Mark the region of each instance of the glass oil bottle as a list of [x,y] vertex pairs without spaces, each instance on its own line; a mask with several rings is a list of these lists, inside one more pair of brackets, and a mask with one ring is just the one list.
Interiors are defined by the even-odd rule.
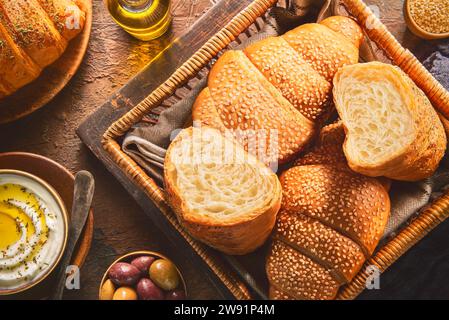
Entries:
[[169,26],[171,21],[170,4],[170,0],[104,0],[111,15],[117,24],[121,26],[126,31],[133,36],[144,41],[148,41],[160,37],[165,33]]

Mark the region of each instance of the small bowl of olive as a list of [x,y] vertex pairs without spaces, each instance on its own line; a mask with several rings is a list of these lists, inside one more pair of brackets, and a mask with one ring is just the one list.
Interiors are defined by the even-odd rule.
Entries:
[[172,261],[158,253],[150,251],[135,251],[122,256],[112,263],[105,273],[101,282],[99,292],[99,300],[186,300],[187,294],[185,282],[178,268],[174,265]]

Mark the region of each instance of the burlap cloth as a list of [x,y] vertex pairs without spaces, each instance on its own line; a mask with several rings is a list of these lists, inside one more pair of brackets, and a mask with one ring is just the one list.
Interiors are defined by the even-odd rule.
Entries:
[[[203,78],[184,99],[163,111],[160,115],[157,123],[153,126],[142,126],[138,124],[133,127],[125,137],[122,147],[124,151],[148,172],[157,181],[162,182],[162,171],[165,152],[170,142],[189,119],[191,112],[191,108],[197,95],[206,85],[206,78]],[[384,235],[384,239],[392,235],[413,216],[449,187],[449,163],[446,155],[436,173],[431,177],[422,181],[413,183],[399,182],[394,182],[390,191],[391,202],[392,206],[390,218]],[[270,10],[268,22],[263,27],[261,31],[248,38],[239,45],[230,46],[234,49],[242,48],[260,39],[281,34],[288,30],[305,22],[310,22],[313,16],[318,21],[332,15],[345,15],[338,0],[295,0],[286,2],[286,8],[280,7],[275,7]],[[449,43],[443,41],[438,44],[423,63],[448,90],[449,88],[449,81],[447,76],[449,67]],[[360,49],[360,57],[362,61],[378,60],[373,44],[366,38],[364,43]]]

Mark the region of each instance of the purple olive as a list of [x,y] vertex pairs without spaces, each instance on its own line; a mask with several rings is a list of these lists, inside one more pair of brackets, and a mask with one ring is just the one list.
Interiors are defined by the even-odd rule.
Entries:
[[109,271],[109,277],[113,283],[119,286],[131,286],[136,284],[139,279],[141,275],[140,270],[131,264],[122,262],[117,262],[119,263],[114,264]]
[[140,279],[137,285],[137,293],[140,300],[164,300],[164,294],[162,290],[153,283],[150,279],[146,278],[141,278],[143,279]]
[[131,261],[131,264],[140,270],[142,275],[147,275],[150,267],[153,262],[155,259],[154,257],[148,256],[141,256],[136,258]]
[[186,299],[185,292],[182,290],[177,289],[179,290],[174,290],[167,292],[166,296],[165,297],[166,300],[184,300]]

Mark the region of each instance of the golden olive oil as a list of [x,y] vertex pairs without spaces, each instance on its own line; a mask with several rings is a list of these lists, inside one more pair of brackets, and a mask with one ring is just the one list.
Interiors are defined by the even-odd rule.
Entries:
[[20,229],[17,228],[17,224],[16,220],[7,213],[0,211],[0,251],[5,250],[10,246],[20,240],[21,234]]
[[36,216],[41,227],[40,240],[40,244],[43,244],[47,239],[48,235],[47,233],[48,229],[45,218],[45,214],[38,200],[35,195],[22,186],[14,184],[5,184],[0,186],[0,251],[5,250],[10,246],[16,243],[21,238],[22,234],[20,224],[26,226],[27,237],[28,239],[36,233],[32,218],[27,215],[21,208],[13,204],[14,200],[27,204],[36,214]]
[[133,36],[141,40],[148,41],[160,37],[165,33],[169,26],[171,21],[170,4],[170,0],[105,0],[105,2],[111,15],[117,24],[121,26],[126,31]]

